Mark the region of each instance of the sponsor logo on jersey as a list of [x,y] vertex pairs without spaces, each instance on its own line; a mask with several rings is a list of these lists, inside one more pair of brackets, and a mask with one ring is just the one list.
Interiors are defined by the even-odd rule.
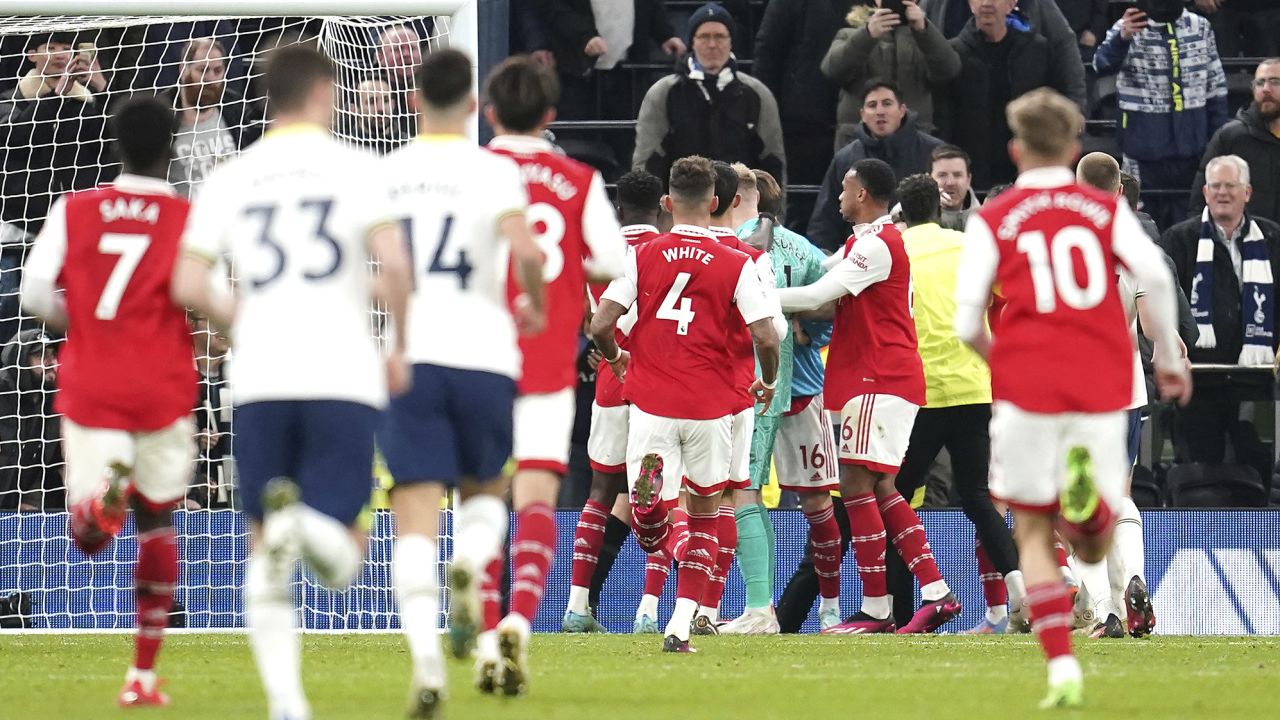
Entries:
[[816,484],[820,483],[823,479],[822,475],[815,471],[809,479],[810,484]]
[[848,258],[855,266],[864,271],[868,269],[868,258],[860,253],[853,253],[848,256]]

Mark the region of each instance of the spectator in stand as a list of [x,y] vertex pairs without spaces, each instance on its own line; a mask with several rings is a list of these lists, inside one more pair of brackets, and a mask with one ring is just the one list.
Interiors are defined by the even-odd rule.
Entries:
[[[1068,57],[1070,48],[1078,48],[1079,38],[1055,0],[1015,0],[1015,10],[1010,13],[1009,25],[1025,32],[1030,31],[1044,36],[1054,48],[1055,56]],[[974,0],[920,0],[920,5],[931,22],[940,27],[948,40],[957,37],[975,13],[974,9],[979,3]],[[1086,98],[1085,77],[1083,63],[1077,68],[1063,68],[1070,78],[1068,83],[1072,90],[1067,96],[1083,107]]]
[[1224,155],[1236,155],[1248,161],[1254,190],[1247,207],[1251,215],[1269,218],[1280,218],[1280,56],[1264,60],[1256,69],[1253,84],[1253,101],[1251,105],[1241,109],[1234,120],[1221,127],[1209,142],[1194,181],[1191,199],[1191,210],[1198,214],[1205,205],[1205,170],[1211,159]]
[[230,505],[233,482],[231,475],[231,405],[226,363],[230,346],[226,338],[209,324],[206,318],[192,315],[194,353],[200,377],[198,403],[194,409],[197,453],[196,466],[186,503],[187,509],[226,507]]
[[1107,10],[1108,0],[1056,0],[1057,5],[1077,39],[1082,58],[1086,62],[1090,61],[1098,44],[1106,33],[1108,15]]
[[423,52],[421,35],[414,28],[407,25],[397,25],[386,28],[378,37],[375,55],[375,62],[382,76],[391,87],[395,104],[395,119],[398,136],[413,137],[417,135],[417,115],[412,104],[415,85],[414,72],[422,62]]
[[404,144],[411,136],[405,135],[403,125],[397,121],[393,90],[384,78],[375,76],[366,78],[358,84],[351,108],[348,112],[347,128],[345,132],[355,144],[383,156]]
[[633,168],[646,170],[660,178],[668,178],[670,165],[678,158],[697,155],[726,162],[741,162],[751,167],[765,170],[785,184],[786,161],[777,104],[770,90],[757,79],[737,70],[732,50],[736,24],[730,14],[718,3],[712,2],[699,7],[690,18],[686,34],[693,48],[692,54],[673,73],[654,84],[647,92],[638,115]]
[[861,112],[862,121],[852,142],[837,151],[828,168],[807,228],[809,239],[819,247],[831,250],[839,248],[847,239],[850,227],[841,215],[838,200],[845,176],[858,161],[870,158],[882,160],[891,167],[897,178],[929,170],[931,152],[943,142],[917,129],[914,114],[900,99],[897,85],[887,80],[874,79],[865,84]]
[[1194,0],[1193,4],[1196,10],[1210,19],[1213,25],[1220,56],[1226,58],[1242,57],[1272,57],[1280,54],[1280,9],[1275,0]]
[[595,70],[611,71],[623,60],[642,62],[648,60],[651,47],[659,46],[667,55],[678,56],[687,51],[686,43],[677,36],[667,17],[665,6],[661,0],[535,0],[532,4],[539,9],[544,25],[549,31],[549,45],[554,56],[554,63],[564,79],[579,79]]
[[[831,156],[834,139],[833,127],[836,117],[837,86],[821,71],[822,61],[850,9],[863,0],[790,0],[767,3],[756,40],[753,75],[768,87],[778,101],[791,181],[798,184],[817,184]],[[807,219],[809,212],[806,208],[802,214]]]
[[1144,230],[1156,244],[1160,242],[1161,234],[1153,218],[1142,209],[1141,194],[1141,184],[1136,178],[1128,173],[1121,171],[1120,180],[1122,191],[1127,203],[1134,212]]
[[[1151,189],[1184,189],[1193,183],[1200,158],[1214,132],[1228,121],[1226,78],[1217,51],[1212,28],[1205,18],[1182,9],[1181,0],[1150,0],[1149,15],[1132,7],[1112,26],[1094,56],[1094,69],[1101,75],[1118,73],[1117,86],[1121,118],[1117,135],[1123,155],[1123,169]],[[1147,209],[1161,228],[1171,226],[1187,217],[1186,195],[1157,196],[1147,203]]]
[[262,133],[264,121],[253,106],[226,85],[227,57],[223,44],[213,38],[196,38],[187,43],[183,51],[178,87],[165,94],[166,101],[172,103],[179,123],[174,136],[174,157],[170,163],[169,182],[188,198],[217,165],[235,155],[257,139]]
[[926,132],[934,131],[933,89],[953,80],[960,73],[960,59],[938,28],[927,20],[924,12],[913,0],[904,0],[905,17],[881,5],[881,0],[876,0],[876,8],[865,5],[854,7],[845,19],[849,27],[839,30],[822,63],[822,71],[841,86],[835,147],[842,148],[857,136],[859,107],[868,79],[878,78],[894,82],[900,89],[900,99],[914,111],[919,128]]
[[[1059,43],[1052,43],[1036,31],[1020,29],[1026,23],[1009,21],[1016,0],[969,0],[974,16],[951,42],[963,62],[961,73],[937,98],[947,109],[934,115],[942,135],[968,152],[972,160],[973,183],[980,188],[1013,181],[1017,173],[1006,149],[1012,137],[1005,116],[1005,107],[1009,102],[1035,88],[1049,87],[1084,106],[1083,66],[1074,40],[1064,47]],[[1055,4],[1049,2],[1035,7],[1041,8],[1046,16],[1062,17]]]
[[[1178,283],[1189,300],[1200,335],[1188,354],[1193,363],[1273,365],[1277,345],[1275,279],[1280,277],[1280,224],[1250,213],[1246,207],[1251,191],[1249,165],[1237,155],[1226,155],[1210,159],[1205,173],[1207,180],[1203,194],[1207,205],[1200,219],[1190,219],[1167,229],[1160,244],[1175,263]],[[1226,439],[1229,435],[1237,462],[1257,468],[1262,478],[1270,471],[1270,461],[1252,425],[1240,421],[1240,404],[1243,398],[1266,390],[1275,380],[1215,373],[1198,375],[1193,400],[1178,411],[1176,433],[1180,457],[1190,462],[1221,463],[1225,460]]]
[[972,187],[971,161],[969,155],[962,149],[954,145],[942,145],[933,149],[928,173],[938,185],[940,194],[940,225],[944,228],[963,232],[970,213],[982,205]]
[[59,510],[65,508],[65,492],[59,416],[54,412],[60,341],[50,337],[40,328],[29,328],[18,333],[5,345],[0,357],[0,494],[0,510]]
[[511,0],[509,7],[509,27],[511,35],[510,48],[513,53],[525,53],[544,66],[552,69],[556,68],[556,60],[552,50],[551,39],[542,20],[545,0]]

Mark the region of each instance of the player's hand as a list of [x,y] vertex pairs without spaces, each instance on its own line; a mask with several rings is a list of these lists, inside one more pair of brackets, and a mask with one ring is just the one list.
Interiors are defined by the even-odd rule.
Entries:
[[542,49],[531,52],[531,57],[540,64],[549,69],[553,69],[557,66],[554,54],[548,50]]
[[871,37],[878,40],[894,30],[902,21],[899,15],[891,10],[884,8],[878,8],[869,19],[866,26]]
[[673,36],[662,44],[663,51],[668,55],[677,56],[684,54],[687,50],[685,43],[678,37]]
[[598,349],[593,348],[587,352],[586,362],[589,368],[594,372],[598,372],[599,364],[603,360],[603,356]]
[[584,53],[590,57],[598,57],[608,53],[608,46],[605,40],[601,36],[596,36],[589,40],[584,49]]
[[904,6],[907,24],[916,32],[923,32],[926,24],[926,14],[917,4],[911,0],[904,0]]
[[799,321],[793,319],[791,323],[794,343],[805,346],[811,345],[812,339]]
[[1078,41],[1079,45],[1091,48],[1096,47],[1097,43],[1097,37],[1091,30],[1084,30],[1079,36]]
[[545,311],[540,308],[535,308],[526,294],[521,293],[514,301],[514,317],[519,334],[523,336],[530,336],[539,334],[545,329],[546,321]]
[[1120,31],[1121,37],[1125,40],[1130,40],[1138,33],[1147,28],[1148,24],[1148,19],[1146,14],[1137,8],[1129,8],[1124,13],[1122,17],[1122,23]]
[[620,349],[618,358],[607,362],[616,378],[621,382],[625,382],[625,378],[630,358],[630,352]]
[[407,393],[413,383],[409,364],[403,352],[393,352],[386,359],[386,376],[388,391],[394,396],[399,396]]
[[[775,390],[765,386],[763,382],[760,378],[756,378],[751,386],[749,391],[754,400],[757,405],[762,405],[765,410],[771,405]],[[763,409],[760,414],[763,414]]]
[[1160,397],[1164,401],[1175,401],[1181,406],[1185,406],[1189,401],[1193,391],[1190,367],[1190,362],[1184,358],[1176,366],[1167,368],[1159,366],[1155,367],[1155,380]]

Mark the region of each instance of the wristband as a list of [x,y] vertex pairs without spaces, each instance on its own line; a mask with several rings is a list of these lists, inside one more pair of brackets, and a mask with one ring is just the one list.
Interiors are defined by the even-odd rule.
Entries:
[[762,385],[765,389],[772,390],[776,389],[777,384],[777,380],[775,377],[775,381],[771,384],[761,380]]
[[623,351],[619,346],[617,354],[612,358],[606,358],[606,363],[613,364],[622,359]]

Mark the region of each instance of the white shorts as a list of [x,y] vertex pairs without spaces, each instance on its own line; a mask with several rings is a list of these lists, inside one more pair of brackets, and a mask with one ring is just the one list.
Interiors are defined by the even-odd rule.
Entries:
[[906,452],[919,406],[893,395],[871,394],[854,397],[842,409],[839,457],[841,464],[860,465],[876,472],[896,473],[899,469]]
[[751,447],[755,421],[755,414],[754,407],[750,407],[732,416],[730,461],[729,474],[730,487],[737,489],[748,489],[751,483],[750,472],[750,465]]
[[807,404],[798,413],[782,416],[774,447],[774,465],[781,489],[797,492],[827,492],[839,489],[839,475],[835,451],[833,430],[828,413],[824,410],[821,395],[808,398]]
[[1091,458],[1095,484],[1104,501],[1115,509],[1123,495],[1128,472],[1126,441],[1127,412],[1042,414],[1025,411],[1005,401],[993,403],[993,412],[990,428],[992,454],[990,490],[993,497],[1019,509],[1053,512],[1058,508],[1059,496],[1065,484],[1068,451],[1076,447],[1086,447]]
[[602,407],[593,402],[590,430],[587,447],[590,464],[593,470],[605,473],[620,473],[626,470],[626,456],[629,421],[629,405]]
[[732,416],[708,420],[673,419],[649,414],[632,405],[630,411],[627,450],[628,488],[633,488],[639,473],[641,461],[646,454],[655,453],[663,459],[663,477],[662,500],[674,504],[678,499],[683,479],[690,492],[702,496],[714,495],[728,486],[732,429]]
[[116,461],[132,468],[131,479],[132,487],[143,499],[157,506],[167,506],[184,496],[192,475],[195,454],[194,425],[191,416],[184,416],[165,428],[149,432],[137,432],[81,426],[66,418],[62,420],[63,451],[66,461],[67,500],[69,505],[90,497],[102,489],[108,465]]
[[514,426],[513,453],[519,469],[546,470],[562,475],[566,474],[575,413],[575,394],[573,388],[567,388],[553,393],[533,394],[517,396],[514,405]]

